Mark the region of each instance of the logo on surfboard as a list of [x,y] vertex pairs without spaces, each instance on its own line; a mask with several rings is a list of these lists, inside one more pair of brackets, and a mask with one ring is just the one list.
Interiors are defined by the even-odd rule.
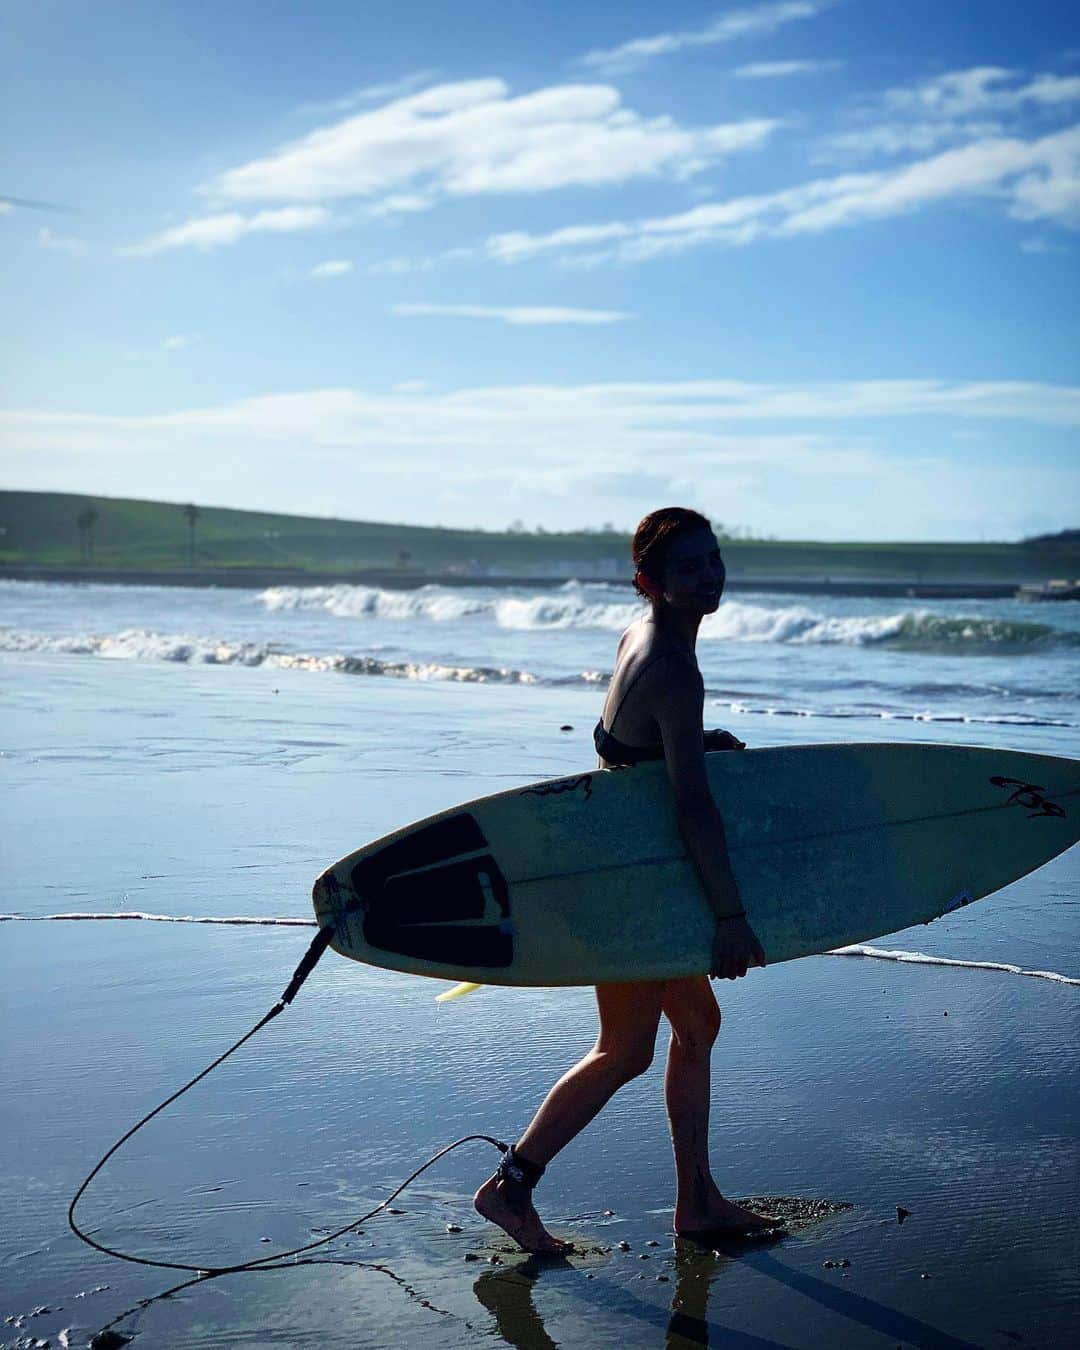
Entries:
[[1065,818],[1066,812],[1063,807],[1043,796],[1044,789],[1040,786],[1003,776],[992,776],[989,780],[992,785],[1007,789],[1013,789],[1006,803],[1019,805],[1029,811],[1029,819],[1043,816]]
[[584,774],[573,778],[558,780],[522,790],[521,795],[537,795],[541,796],[556,795],[583,789],[585,799],[590,801],[592,793],[592,786],[591,775]]

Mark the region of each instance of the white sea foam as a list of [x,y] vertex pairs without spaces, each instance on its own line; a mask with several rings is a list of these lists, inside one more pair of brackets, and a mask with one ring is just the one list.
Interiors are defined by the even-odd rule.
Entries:
[[[165,915],[146,912],[125,910],[116,912],[66,912],[42,915],[0,914],[0,922],[95,921],[139,921],[230,926],[261,926],[316,927],[316,920],[296,917],[216,916]],[[1010,963],[979,961],[934,956],[912,951],[882,949],[856,943],[824,954],[833,956],[862,957],[905,963],[984,970],[1044,979],[1060,984],[1080,986],[1080,978],[1069,977],[1057,972],[1029,969]]]
[[373,675],[427,681],[447,681],[461,683],[491,683],[530,684],[537,683],[537,677],[529,672],[500,667],[458,666],[433,662],[391,662],[371,657],[336,655],[325,657],[297,654],[276,653],[268,656],[266,664],[274,668],[307,671]]
[[41,915],[0,914],[0,922],[7,921],[23,922],[132,920],[156,922],[240,926],[268,926],[311,927],[316,926],[316,920],[303,918],[236,916],[223,917],[209,916],[175,916],[136,911],[98,912],[72,912]]
[[[284,652],[267,643],[234,641],[205,636],[168,634],[133,629],[111,634],[51,635],[0,628],[0,652],[87,655],[102,659],[241,666],[318,673],[383,676],[387,678],[461,683],[530,685],[546,683],[593,686],[606,683],[611,674],[591,668],[569,676],[543,677],[519,668],[426,661],[394,661],[367,654]],[[713,704],[741,716],[792,717],[848,720],[862,718],[915,722],[1024,727],[1074,727],[1074,721],[1022,713],[968,713],[953,709],[933,709],[757,704],[745,698],[712,699]],[[893,696],[904,696],[902,687]]]
[[0,630],[0,651],[93,655],[104,659],[169,661],[183,663],[233,664],[255,666],[263,664],[269,655],[268,645],[258,643],[230,642],[221,639],[182,635],[172,635],[143,630],[128,629],[114,634],[53,636],[12,630]]
[[803,604],[772,607],[730,600],[702,622],[701,637],[715,640],[777,643],[793,645],[840,645],[861,647],[888,644],[912,650],[970,652],[1015,650],[1060,642],[1072,645],[1073,635],[1042,624],[1002,619],[951,617],[924,610],[903,610],[886,615],[826,616]]
[[62,637],[0,629],[0,651],[19,653],[51,653],[89,655],[105,659],[164,661],[195,664],[235,665],[276,669],[373,675],[428,681],[531,684],[538,681],[532,673],[511,668],[462,665],[432,662],[393,662],[366,655],[287,653],[273,650],[268,643],[232,642],[214,638],[163,634],[141,630],[128,630],[115,634],[68,636]]
[[468,593],[430,586],[412,590],[392,590],[363,586],[338,584],[329,586],[303,587],[282,586],[269,588],[259,594],[258,599],[269,611],[318,610],[343,618],[361,618],[370,617],[399,620],[422,618],[443,622],[492,611],[491,601]]
[[[530,596],[472,595],[431,585],[407,592],[344,584],[321,587],[274,587],[260,593],[258,600],[270,611],[317,610],[345,618],[374,618],[390,620],[428,619],[436,623],[485,616],[504,629],[532,631],[578,629],[622,630],[642,614],[642,604],[635,600],[600,601],[582,584],[570,581],[557,589]],[[836,620],[826,618],[803,606],[772,608],[728,600],[717,613],[706,618],[700,633],[703,639],[749,642],[833,642],[859,644],[886,639],[901,630],[905,614],[867,620]]]
[[494,616],[500,627],[508,629],[531,630],[581,628],[620,631],[641,615],[641,605],[635,602],[589,603],[564,593],[553,596],[544,595],[526,599],[508,598],[495,601],[493,607]]
[[1049,980],[1057,983],[1080,986],[1080,978],[1069,977],[1056,972],[1028,969],[1009,963],[978,961],[932,956],[919,952],[882,949],[860,944],[837,949],[827,954],[837,956],[858,956],[897,962],[987,970]]
[[815,718],[832,720],[875,719],[886,721],[903,721],[917,723],[952,723],[976,726],[1047,727],[1072,728],[1078,724],[1070,721],[1027,714],[978,714],[972,713],[868,709],[785,707],[774,705],[755,705],[742,700],[713,699],[711,704],[741,716],[753,716]]
[[[455,621],[483,619],[502,629],[532,631],[578,629],[621,630],[643,613],[640,601],[613,597],[623,595],[607,585],[572,582],[528,596],[491,593],[479,585],[459,590],[431,584],[415,590],[390,590],[366,586],[274,587],[260,593],[256,599],[271,611],[316,610],[351,619]],[[902,610],[880,615],[829,616],[804,603],[770,605],[727,599],[715,613],[706,617],[700,631],[701,640],[769,644],[867,646],[886,644],[912,650],[984,653],[1021,650],[1058,644],[1076,645],[1076,635],[1047,625],[1008,618],[951,617],[926,610]]]
[[485,616],[502,628],[524,630],[580,628],[621,629],[642,612],[639,603],[596,603],[580,583],[571,582],[555,590],[527,598],[484,595],[430,585],[415,590],[401,591],[343,584],[324,587],[273,587],[259,594],[258,599],[269,611],[316,610],[349,619],[428,620],[441,623]]

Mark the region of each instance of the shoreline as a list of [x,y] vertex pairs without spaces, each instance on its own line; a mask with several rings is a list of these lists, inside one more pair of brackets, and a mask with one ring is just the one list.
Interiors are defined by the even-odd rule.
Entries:
[[[183,568],[162,570],[21,564],[0,564],[0,579],[45,582],[82,582],[90,584],[207,588],[265,589],[275,585],[305,587],[339,585],[357,585],[407,591],[427,585],[543,588],[562,585],[573,578],[563,575],[533,575],[511,574],[484,575],[443,572],[407,572],[391,569],[339,569],[317,572],[296,568]],[[729,575],[725,588],[729,591],[930,599],[1015,599],[1024,582],[940,581],[843,577],[761,577]],[[576,578],[592,584],[630,587],[630,577],[623,575]]]

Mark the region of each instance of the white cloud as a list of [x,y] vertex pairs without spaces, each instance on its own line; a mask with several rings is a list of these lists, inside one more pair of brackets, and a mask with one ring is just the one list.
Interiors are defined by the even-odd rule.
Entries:
[[345,275],[352,272],[355,264],[348,260],[327,260],[313,267],[309,273],[310,277],[317,279],[325,279]]
[[177,352],[187,350],[199,337],[198,333],[187,334],[179,333],[166,336],[152,348],[129,348],[122,351],[122,359],[128,362],[141,362],[159,355],[161,351],[168,352]]
[[371,197],[384,210],[420,210],[442,197],[544,191],[576,185],[617,184],[634,178],[664,175],[685,179],[727,154],[760,148],[780,123],[764,119],[685,129],[668,116],[645,118],[621,106],[618,91],[606,85],[555,86],[512,98],[503,80],[487,79],[440,85],[320,129],[263,157],[223,173],[205,190],[228,201],[305,201]]
[[0,197],[0,216],[2,216],[13,212],[14,208],[12,203]]
[[278,209],[262,211],[247,217],[237,212],[221,213],[191,220],[182,225],[169,228],[139,245],[130,246],[119,251],[126,256],[150,256],[177,248],[193,247],[204,251],[232,243],[251,233],[279,233],[316,228],[329,222],[330,214],[325,208],[316,206],[292,206]]
[[1006,133],[1022,114],[1034,112],[1045,118],[1065,113],[1080,100],[1080,77],[1064,77],[1044,73],[1031,77],[1003,67],[985,66],[950,72],[912,85],[889,90],[864,104],[859,115],[871,123],[821,140],[814,156],[824,162],[911,151],[926,152],[937,147]]
[[749,79],[764,79],[781,78],[798,75],[822,73],[839,69],[843,66],[843,62],[836,60],[789,60],[781,61],[750,63],[736,68],[733,73],[736,78]]
[[892,123],[883,123],[857,130],[833,135],[820,142],[815,148],[813,157],[816,162],[827,163],[845,162],[851,159],[872,158],[881,155],[896,155],[908,152],[927,153],[943,146],[967,140],[984,139],[1003,134],[1003,125],[996,121],[958,121],[954,120],[922,121],[905,119]]
[[430,209],[436,199],[431,193],[391,193],[369,209],[370,215],[375,218],[392,215],[418,212]]
[[377,261],[366,266],[365,271],[369,276],[397,276],[433,270],[439,263],[451,259],[452,253],[460,255],[466,253],[471,256],[475,250],[456,250],[434,257],[421,257],[413,258],[401,256]]
[[[0,413],[0,471],[10,485],[190,500],[192,496],[248,508],[311,510],[332,499],[336,515],[433,522],[455,513],[460,524],[501,525],[523,510],[509,506],[540,486],[567,521],[587,522],[600,484],[627,488],[625,514],[643,513],[658,466],[670,481],[695,485],[722,517],[796,535],[865,537],[869,533],[915,536],[933,526],[946,538],[958,519],[970,519],[972,529],[1015,530],[1008,522],[1037,509],[1054,518],[1076,497],[1076,472],[1044,455],[1036,465],[1027,452],[981,464],[977,474],[930,449],[901,455],[881,442],[881,419],[895,419],[888,436],[903,441],[903,419],[918,418],[918,443],[932,447],[949,442],[953,429],[1016,422],[1051,429],[1080,429],[1080,387],[1021,382],[965,382],[925,379],[793,384],[706,380],[676,383],[625,382],[468,388],[436,395],[410,381],[392,394],[374,394],[344,388],[275,395],[157,415],[119,416],[22,410]],[[415,485],[421,475],[429,489],[418,503]],[[641,499],[632,497],[633,475],[641,475]]]
[[520,262],[541,253],[562,252],[609,243],[633,237],[639,228],[632,224],[613,221],[601,224],[569,226],[541,235],[537,235],[522,231],[505,232],[487,237],[485,248],[490,256],[501,262]]
[[466,304],[443,304],[403,303],[390,306],[391,314],[408,317],[459,317],[498,320],[511,325],[542,326],[565,324],[581,324],[585,325],[608,324],[623,321],[634,316],[624,312],[560,307],[528,306],[503,307]]
[[687,49],[715,45],[747,37],[766,35],[793,21],[812,18],[826,8],[831,0],[782,0],[778,3],[768,3],[732,11],[700,29],[674,31],[631,40],[614,48],[590,51],[582,59],[582,64],[612,74],[625,72],[639,67],[649,60]]
[[56,235],[47,227],[42,227],[37,231],[36,242],[38,247],[51,251],[61,252],[73,257],[80,257],[86,254],[88,246],[83,240],[73,237],[65,237]]
[[1041,237],[1031,237],[1020,240],[1019,247],[1022,252],[1032,255],[1057,255],[1066,254],[1070,251],[1063,245],[1045,239]]
[[927,114],[948,119],[986,112],[1012,110],[1028,105],[1055,107],[1080,102],[1080,77],[1061,77],[1051,74],[1041,74],[1020,84],[1023,73],[1001,67],[986,66],[950,72],[915,85],[886,91],[882,99],[884,105],[900,111]]
[[1025,381],[962,382],[936,379],[847,381],[787,384],[715,379],[677,382],[611,382],[576,385],[481,386],[418,398],[394,397],[341,388],[260,396],[211,407],[164,414],[126,416],[9,410],[0,414],[0,424],[24,433],[100,432],[103,447],[115,442],[119,453],[129,433],[133,449],[144,445],[147,431],[227,432],[242,437],[281,439],[310,436],[313,444],[376,448],[388,444],[425,449],[436,442],[470,444],[504,453],[506,428],[520,427],[519,451],[541,444],[559,425],[573,432],[563,444],[566,454],[580,453],[579,431],[589,427],[614,451],[627,433],[634,445],[698,450],[709,447],[725,425],[741,429],[752,422],[842,422],[867,419],[938,416],[965,420],[999,420],[1080,429],[1080,387]]
[[545,234],[514,232],[489,236],[484,247],[490,258],[517,263],[544,253],[591,264],[613,261],[635,262],[708,244],[745,245],[761,238],[820,233],[843,226],[910,213],[935,203],[980,197],[1003,202],[1011,216],[1024,220],[1043,220],[1069,228],[1080,228],[1080,125],[1034,141],[1004,138],[983,141],[890,170],[821,179],[781,191],[705,204],[668,217],[570,226]]
[[1010,212],[1015,218],[1026,221],[1045,221],[1080,230],[1080,124],[1069,132],[1045,139],[1046,155],[1044,163],[1033,165],[1014,186]]
[[393,81],[374,84],[357,89],[349,94],[333,100],[309,103],[301,106],[298,110],[301,114],[321,115],[345,112],[363,104],[383,101],[403,97],[430,83],[435,76],[435,71],[425,70],[412,73]]

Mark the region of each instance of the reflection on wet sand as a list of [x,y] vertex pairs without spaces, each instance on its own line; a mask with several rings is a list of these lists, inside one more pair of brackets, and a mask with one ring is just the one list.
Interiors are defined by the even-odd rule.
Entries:
[[[437,1303],[393,1269],[392,1263],[316,1257],[238,1273],[266,1274],[299,1266],[339,1266],[367,1270],[387,1278],[406,1300],[476,1336],[493,1333],[514,1350],[554,1350],[565,1341],[567,1312],[584,1333],[587,1323],[608,1322],[614,1329],[622,1319],[654,1329],[665,1350],[723,1346],[724,1350],[792,1350],[788,1342],[731,1327],[709,1316],[709,1303],[720,1282],[743,1265],[817,1305],[813,1319],[807,1309],[807,1325],[819,1325],[821,1310],[849,1323],[852,1338],[858,1328],[922,1350],[977,1350],[975,1344],[827,1279],[823,1279],[782,1258],[781,1250],[802,1232],[851,1207],[837,1202],[779,1197],[753,1197],[739,1202],[781,1215],[786,1228],[749,1239],[735,1236],[716,1240],[715,1247],[675,1237],[662,1272],[632,1275],[620,1261],[620,1253],[607,1245],[581,1244],[572,1256],[530,1256],[500,1245],[488,1259],[492,1264],[473,1282],[474,1297],[495,1324],[494,1329]],[[138,1333],[142,1313],[174,1294],[225,1277],[213,1275],[192,1278],[144,1299],[113,1318],[90,1339],[92,1350],[116,1350]],[[549,1332],[534,1296],[543,1279],[561,1294],[558,1339]],[[660,1284],[672,1280],[672,1297],[667,1310],[638,1295],[627,1281],[651,1277]],[[838,1322],[834,1333],[842,1342],[844,1329]]]
[[[267,1275],[304,1266],[336,1266],[375,1272],[390,1279],[408,1299],[438,1316],[458,1320],[466,1329],[476,1332],[480,1330],[466,1320],[457,1318],[449,1309],[438,1306],[384,1262],[372,1262],[346,1258],[319,1257],[290,1259],[287,1264],[257,1267],[244,1270],[200,1274],[143,1299],[116,1315],[90,1338],[89,1350],[116,1350],[133,1339],[139,1330],[131,1322],[154,1305],[169,1300],[182,1291],[236,1275]],[[118,1330],[121,1323],[129,1324],[129,1334]]]
[[[722,1347],[727,1350],[784,1350],[785,1342],[738,1330],[709,1319],[708,1306],[717,1282],[741,1262],[857,1326],[925,1350],[976,1350],[973,1344],[876,1301],[800,1270],[780,1259],[775,1251],[791,1236],[851,1207],[847,1204],[787,1197],[754,1197],[741,1202],[749,1207],[764,1208],[783,1217],[785,1228],[750,1240],[733,1237],[718,1240],[714,1247],[675,1237],[673,1244],[674,1285],[669,1314],[609,1280],[593,1284],[575,1283],[573,1297],[616,1319],[626,1316],[663,1330],[665,1350],[688,1350],[692,1347]],[[572,1271],[576,1265],[566,1257],[532,1257],[485,1272],[473,1284],[476,1298],[494,1318],[498,1335],[515,1350],[554,1350],[558,1343],[548,1331],[533,1296],[539,1281]]]
[[534,1285],[544,1269],[572,1269],[564,1256],[531,1257],[526,1261],[507,1270],[485,1272],[478,1278],[473,1287],[476,1298],[495,1319],[497,1332],[507,1344],[518,1350],[557,1350],[557,1344],[546,1331],[543,1320],[533,1301],[532,1293]]
[[[598,1313],[648,1323],[664,1334],[665,1350],[723,1344],[741,1350],[786,1350],[781,1342],[737,1332],[707,1320],[707,1305],[713,1280],[736,1260],[675,1239],[676,1283],[669,1315],[617,1284],[575,1285],[574,1297],[594,1304]],[[530,1257],[518,1265],[482,1274],[473,1286],[478,1301],[494,1316],[498,1335],[515,1350],[555,1350],[559,1343],[549,1334],[532,1295],[540,1279],[573,1269],[565,1257]]]

